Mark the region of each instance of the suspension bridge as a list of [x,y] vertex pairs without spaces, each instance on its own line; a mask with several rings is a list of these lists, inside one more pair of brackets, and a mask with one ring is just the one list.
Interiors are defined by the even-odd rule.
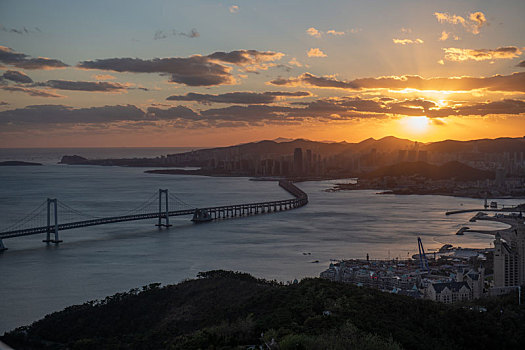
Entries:
[[[304,206],[308,203],[308,195],[290,182],[285,180],[280,180],[278,185],[294,197],[290,199],[242,204],[196,208],[186,203],[176,196],[169,193],[167,189],[160,189],[139,206],[118,216],[98,217],[78,211],[65,203],[55,198],[47,198],[36,208],[24,217],[0,232],[0,251],[8,250],[4,244],[2,239],[41,234],[45,232],[46,236],[43,242],[57,244],[62,242],[59,238],[60,231],[84,227],[122,222],[152,219],[158,219],[156,226],[161,227],[170,227],[170,217],[192,215],[192,221],[197,223],[240,216],[246,216],[288,210]],[[175,210],[170,210],[170,201],[175,203]],[[59,224],[59,217],[64,222]]]

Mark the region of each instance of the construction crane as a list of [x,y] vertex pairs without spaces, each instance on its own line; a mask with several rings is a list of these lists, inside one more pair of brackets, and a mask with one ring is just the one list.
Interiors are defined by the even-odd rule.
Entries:
[[428,261],[426,256],[422,242],[420,237],[418,237],[418,247],[420,264],[420,268],[423,272],[424,269],[428,274],[430,271]]

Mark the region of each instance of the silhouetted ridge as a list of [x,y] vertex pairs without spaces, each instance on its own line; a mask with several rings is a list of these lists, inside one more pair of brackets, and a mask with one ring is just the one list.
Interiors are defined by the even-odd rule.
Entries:
[[494,173],[473,168],[465,164],[455,161],[446,163],[440,166],[428,164],[429,163],[418,161],[420,162],[404,162],[389,166],[384,167],[360,176],[363,178],[375,178],[389,176],[393,177],[410,176],[419,176],[434,180],[454,179],[461,181],[471,181],[489,179],[494,179]]
[[457,305],[452,306],[319,279],[305,279],[298,283],[287,285],[255,278],[247,274],[220,270],[200,273],[198,279],[164,287],[154,284],[125,293],[118,293],[106,299],[69,307],[62,311],[51,314],[27,327],[22,327],[3,336],[1,340],[19,350],[30,349],[225,349],[264,345],[261,333],[268,344],[273,337],[281,349],[459,349],[518,349],[525,340],[524,324],[525,316],[516,304],[516,294],[503,299],[495,298],[481,301],[488,311],[482,314]]

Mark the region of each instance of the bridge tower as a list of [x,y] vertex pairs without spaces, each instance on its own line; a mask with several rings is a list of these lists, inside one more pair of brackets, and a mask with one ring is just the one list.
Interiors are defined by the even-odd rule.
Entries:
[[[168,195],[168,189],[159,189],[159,201],[158,220],[158,224],[155,225],[159,227],[164,227],[168,227],[167,228],[172,226],[169,222],[169,216]],[[164,194],[165,207],[163,213],[162,208],[162,200]],[[163,224],[162,219],[164,219],[164,223]]]
[[2,239],[0,239],[0,253],[8,249],[3,243]]
[[[52,199],[47,197],[47,226],[46,239],[42,241],[48,243],[53,243],[57,244],[63,241],[59,240],[58,231],[58,216],[57,205],[58,203],[56,198]],[[53,228],[51,225],[51,208],[53,208],[53,215],[54,219]],[[54,239],[52,240],[50,235],[54,231]]]

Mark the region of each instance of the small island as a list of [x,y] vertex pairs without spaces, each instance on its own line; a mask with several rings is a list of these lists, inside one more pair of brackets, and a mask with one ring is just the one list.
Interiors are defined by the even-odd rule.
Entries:
[[0,166],[40,166],[43,164],[34,162],[16,161],[1,161],[0,164]]

